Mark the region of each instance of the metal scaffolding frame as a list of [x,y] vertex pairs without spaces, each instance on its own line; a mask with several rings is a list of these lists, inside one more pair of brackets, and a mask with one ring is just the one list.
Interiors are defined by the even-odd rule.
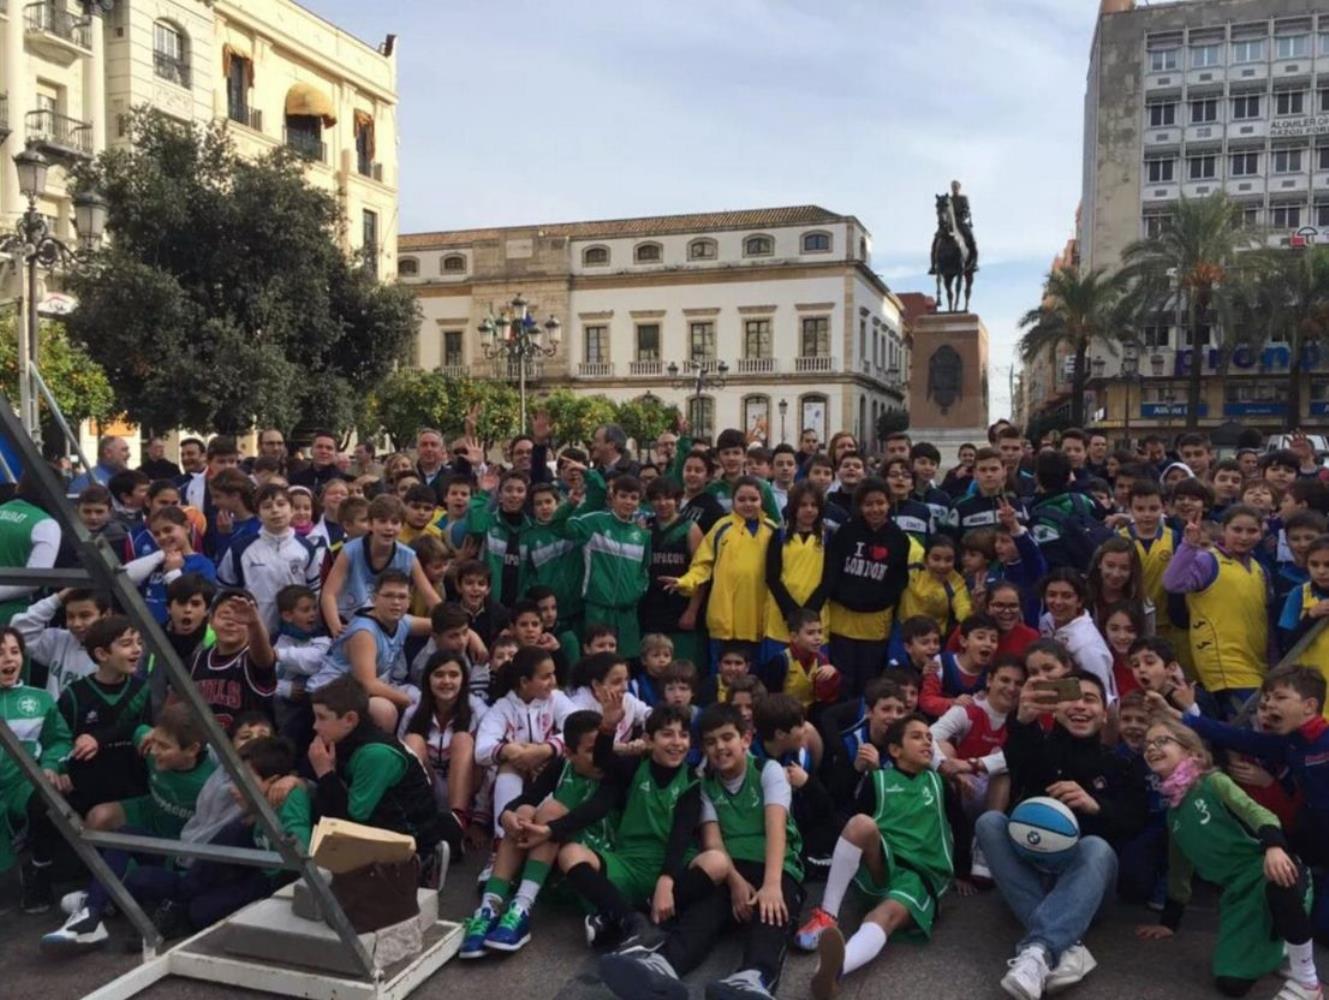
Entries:
[[[92,537],[77,518],[54,471],[45,463],[31,438],[25,433],[9,399],[0,392],[0,434],[20,458],[29,492],[58,523],[65,539],[71,540],[82,569],[0,567],[0,584],[41,586],[89,586],[107,594],[138,629],[160,668],[165,670],[172,688],[201,721],[211,750],[254,814],[257,825],[278,850],[266,851],[184,843],[178,840],[86,830],[80,817],[49,782],[8,725],[0,724],[0,743],[47,804],[51,819],[90,871],[107,889],[116,905],[142,935],[145,963],[156,958],[162,939],[154,924],[102,858],[98,848],[121,848],[143,853],[195,858],[265,868],[281,868],[298,873],[308,886],[322,914],[369,984],[379,982],[382,975],[313,861],[283,830],[278,818],[190,678],[189,673],[106,541]],[[47,400],[63,431],[71,432],[48,394]],[[190,973],[172,968],[177,975]]]

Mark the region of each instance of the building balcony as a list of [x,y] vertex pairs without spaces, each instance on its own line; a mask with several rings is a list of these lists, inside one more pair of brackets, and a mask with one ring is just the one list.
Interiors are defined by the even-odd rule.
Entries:
[[1243,120],[1232,121],[1227,125],[1226,134],[1229,142],[1241,142],[1245,140],[1253,140],[1264,139],[1269,134],[1269,123],[1267,119]]
[[191,68],[188,60],[171,56],[162,52],[154,52],[154,73],[157,78],[165,80],[187,89],[191,87]]
[[43,153],[54,158],[65,159],[92,159],[92,124],[47,110],[27,112],[26,119],[26,131],[27,141]]
[[252,108],[246,105],[228,104],[227,116],[229,120],[245,126],[257,132],[263,132],[261,110]]
[[[513,381],[519,380],[522,375],[522,362],[516,359],[500,359],[493,362],[493,377]],[[542,361],[535,359],[525,359],[525,380],[530,381],[539,380],[544,376],[544,365]]]
[[1193,69],[1186,72],[1185,77],[1186,84],[1189,88],[1223,81],[1227,75],[1224,66],[1211,66],[1202,68]]
[[629,375],[638,377],[651,376],[660,376],[664,374],[664,366],[662,361],[657,360],[637,360],[629,362]]
[[328,156],[328,149],[327,144],[317,137],[305,132],[283,129],[283,143],[304,159],[326,164]]
[[1305,172],[1294,174],[1277,174],[1270,177],[1267,185],[1270,195],[1276,195],[1292,193],[1303,193],[1309,190],[1309,177]]
[[1165,72],[1155,73],[1149,73],[1145,75],[1144,87],[1147,92],[1166,91],[1175,91],[1180,92],[1184,77],[1184,73],[1178,69]]
[[1261,62],[1259,63],[1244,63],[1231,66],[1227,71],[1227,79],[1232,82],[1267,81],[1269,74],[1269,67],[1267,63]]
[[1224,124],[1220,121],[1188,125],[1184,130],[1184,140],[1187,144],[1208,142],[1217,145],[1222,141],[1225,130]]
[[1173,147],[1179,146],[1182,138],[1182,131],[1180,127],[1174,126],[1151,127],[1146,124],[1143,131],[1143,144],[1146,149]]
[[469,367],[462,363],[446,363],[439,365],[437,372],[446,378],[458,379],[467,377],[469,373]]
[[1142,183],[1141,197],[1144,202],[1156,202],[1175,201],[1179,198],[1180,186],[1175,182],[1167,182],[1156,184],[1146,182]]
[[1308,55],[1302,58],[1282,60],[1277,60],[1272,64],[1271,73],[1272,78],[1277,81],[1304,79],[1309,79],[1313,73],[1315,62],[1314,58]]
[[743,375],[757,375],[774,374],[777,370],[777,360],[772,357],[757,357],[755,358],[738,358],[737,363],[737,369],[736,374]]
[[832,373],[835,369],[834,358],[827,356],[797,356],[795,360],[795,374]]
[[91,53],[91,35],[89,19],[59,8],[52,2],[30,3],[24,7],[24,23],[26,40],[33,48],[54,61],[67,65],[76,59]]
[[577,376],[583,378],[608,378],[614,376],[614,366],[612,362],[580,362],[577,369]]
[[373,180],[380,183],[384,182],[384,167],[382,163],[369,161],[365,159],[357,157],[356,167],[356,171],[359,175]]
[[1243,197],[1263,194],[1266,188],[1266,183],[1264,177],[1252,176],[1244,176],[1230,179],[1225,182],[1224,187],[1226,193],[1232,196],[1239,196]]

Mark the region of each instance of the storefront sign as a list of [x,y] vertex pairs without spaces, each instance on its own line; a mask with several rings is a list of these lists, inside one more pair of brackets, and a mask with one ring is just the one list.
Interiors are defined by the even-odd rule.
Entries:
[[1329,115],[1311,115],[1296,118],[1276,119],[1271,123],[1269,131],[1270,137],[1274,139],[1296,138],[1329,134]]
[[[1291,351],[1287,345],[1274,345],[1258,350],[1242,345],[1228,352],[1227,363],[1228,369],[1239,373],[1256,372],[1285,372],[1290,369]],[[1303,345],[1301,365],[1303,371],[1319,370],[1329,365],[1329,348],[1316,342]],[[1193,350],[1185,349],[1174,352],[1173,377],[1183,377],[1190,374]],[[1221,349],[1214,348],[1205,351],[1203,357],[1205,370],[1215,372],[1222,367],[1225,352]]]
[[1223,412],[1225,416],[1284,416],[1287,411],[1287,404],[1278,402],[1249,402],[1247,403],[1228,403],[1224,405]]
[[[1188,412],[1188,404],[1184,403],[1141,403],[1141,416],[1146,417],[1186,417]],[[1202,402],[1199,406],[1199,417],[1207,416],[1208,406]]]

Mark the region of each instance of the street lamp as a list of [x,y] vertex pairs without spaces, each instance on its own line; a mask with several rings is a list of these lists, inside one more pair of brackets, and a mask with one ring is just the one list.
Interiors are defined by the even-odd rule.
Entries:
[[681,368],[677,363],[671,362],[666,369],[672,381],[671,385],[677,391],[691,386],[693,390],[694,412],[689,414],[689,422],[694,422],[691,417],[700,415],[700,401],[706,389],[721,390],[725,387],[729,367],[725,361],[711,362],[688,359]]
[[102,239],[106,216],[106,204],[95,192],[84,192],[74,197],[75,221],[81,245],[76,251],[52,234],[45,216],[37,209],[37,202],[44,195],[49,163],[41,153],[29,146],[14,156],[20,191],[29,202],[13,233],[0,239],[0,253],[27,267],[26,294],[23,299],[24,318],[19,334],[18,371],[20,395],[20,422],[35,443],[41,445],[41,432],[35,380],[39,353],[39,320],[37,296],[37,268],[52,270],[57,266],[77,263],[84,253],[93,249]]
[[788,403],[787,399],[781,398],[778,404],[778,409],[780,417],[780,439],[782,444],[787,442],[786,429],[786,416],[788,409]]
[[1124,424],[1123,428],[1126,450],[1132,450],[1132,445],[1130,432],[1131,410],[1131,386],[1141,379],[1139,368],[1139,344],[1132,340],[1124,343],[1121,372],[1125,385]]
[[541,327],[533,315],[535,308],[518,293],[496,317],[490,305],[490,311],[479,325],[482,349],[485,359],[506,359],[509,369],[515,360],[518,368],[521,428],[525,430],[527,413],[526,378],[528,361],[538,356],[552,357],[559,348],[561,323],[551,315]]

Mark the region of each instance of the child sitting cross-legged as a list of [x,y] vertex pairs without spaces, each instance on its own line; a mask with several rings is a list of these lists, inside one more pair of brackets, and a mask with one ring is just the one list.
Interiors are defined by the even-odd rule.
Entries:
[[[179,703],[165,706],[155,727],[140,726],[134,737],[140,752],[148,756],[149,794],[128,800],[104,803],[93,808],[86,820],[88,828],[177,839],[186,821],[192,816],[199,793],[217,764],[208,754],[203,728],[188,706]],[[70,915],[62,928],[42,936],[41,950],[52,955],[74,955],[101,946],[110,937],[102,920],[111,898],[102,883],[92,882],[82,908]],[[166,860],[163,855],[134,854],[127,850],[115,848],[102,851],[109,869],[122,879],[133,863],[162,865]]]
[[564,761],[558,766],[545,768],[526,791],[503,807],[499,821],[504,830],[479,907],[466,922],[459,957],[466,959],[480,958],[491,951],[512,952],[521,949],[530,939],[531,911],[564,840],[584,845],[593,850],[607,850],[612,842],[612,826],[607,816],[570,834],[561,819],[597,794],[602,774],[592,759],[601,716],[595,711],[577,710],[563,720]]

